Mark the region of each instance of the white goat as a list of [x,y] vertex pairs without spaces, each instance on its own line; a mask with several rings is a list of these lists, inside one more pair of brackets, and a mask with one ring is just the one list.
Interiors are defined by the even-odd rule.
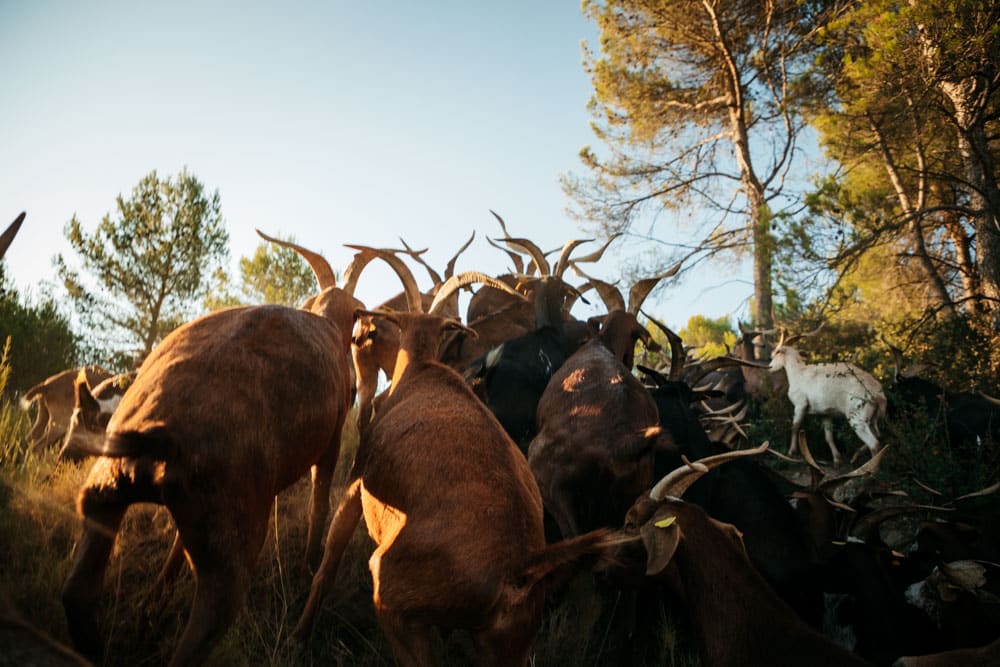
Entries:
[[806,365],[797,350],[789,346],[799,335],[786,342],[783,335],[773,352],[769,367],[772,372],[785,368],[788,381],[788,397],[794,407],[794,413],[789,454],[794,454],[797,449],[799,431],[806,414],[822,415],[826,441],[832,454],[834,465],[840,465],[841,455],[834,442],[832,420],[834,416],[844,416],[873,455],[881,449],[876,421],[885,415],[886,399],[880,383],[864,370],[845,362]]

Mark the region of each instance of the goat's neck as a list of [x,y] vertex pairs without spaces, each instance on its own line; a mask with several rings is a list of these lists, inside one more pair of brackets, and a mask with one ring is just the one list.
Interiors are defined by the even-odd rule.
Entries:
[[785,353],[785,360],[784,367],[789,384],[793,384],[803,377],[807,367],[795,350],[787,350]]
[[391,380],[390,395],[405,377],[429,362],[437,359],[441,333],[440,321],[422,320],[413,321],[400,332],[400,343]]

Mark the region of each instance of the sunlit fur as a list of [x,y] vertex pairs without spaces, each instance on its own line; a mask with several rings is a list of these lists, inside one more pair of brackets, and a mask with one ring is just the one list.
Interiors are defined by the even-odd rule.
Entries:
[[104,648],[95,613],[114,537],[130,503],[153,501],[169,508],[196,576],[197,589],[189,620],[172,659],[174,665],[201,664],[240,609],[263,541],[274,496],[313,467],[313,493],[310,508],[307,554],[317,561],[329,503],[330,483],[339,452],[341,430],[349,408],[351,389],[348,359],[353,312],[362,304],[333,286],[309,301],[314,313],[278,306],[245,307],[218,311],[176,329],[153,351],[109,422],[103,446],[78,499],[79,509],[86,521],[63,596],[70,633],[79,651],[96,660]]
[[601,548],[606,532],[592,534],[573,542],[546,547],[543,538],[541,497],[524,457],[490,413],[455,371],[434,360],[443,331],[455,325],[435,316],[396,313],[391,316],[402,331],[391,389],[379,398],[372,422],[364,428],[347,490],[331,526],[323,559],[295,634],[302,637],[309,634],[325,592],[333,582],[342,555],[362,515],[376,547],[369,564],[373,578],[374,602],[380,624],[400,664],[435,664],[435,636],[460,629],[470,632],[480,665],[525,665],[541,618],[545,579]]

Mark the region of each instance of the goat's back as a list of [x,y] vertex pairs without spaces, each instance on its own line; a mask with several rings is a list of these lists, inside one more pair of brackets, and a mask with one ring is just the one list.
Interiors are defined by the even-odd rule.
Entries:
[[600,340],[594,339],[575,352],[552,377],[539,403],[537,414],[539,432],[529,446],[529,463],[547,502],[573,488],[573,497],[565,499],[581,514],[580,532],[599,526],[619,524],[634,499],[651,485],[653,470],[651,433],[658,423],[658,408],[648,392]]
[[261,492],[271,495],[298,479],[336,439],[350,400],[346,350],[336,327],[320,316],[281,306],[259,306],[222,310],[190,322],[171,333],[149,356],[108,424],[108,438],[141,439],[148,436],[170,441],[167,474],[202,471],[216,477],[211,484],[225,487],[223,478],[242,479],[241,485],[257,484]]
[[789,396],[794,392],[807,392],[810,409],[818,413],[839,413],[848,414],[859,411],[876,415],[884,415],[886,400],[880,383],[866,371],[846,362],[825,363],[805,365],[804,381],[794,388],[789,387]]
[[484,622],[480,614],[496,604],[504,582],[522,566],[531,550],[543,547],[541,498],[525,459],[490,412],[475,397],[457,373],[436,362],[403,379],[381,405],[372,424],[364,431],[354,470],[363,477],[363,506],[368,531],[379,546],[371,559],[377,597],[389,606],[404,604],[423,608],[436,622],[460,628]]

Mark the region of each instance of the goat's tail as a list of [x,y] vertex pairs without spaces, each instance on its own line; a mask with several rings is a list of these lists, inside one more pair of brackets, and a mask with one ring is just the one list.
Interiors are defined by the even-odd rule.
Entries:
[[590,532],[583,535],[551,544],[531,554],[514,581],[515,587],[521,591],[523,595],[528,595],[537,585],[544,585],[549,593],[556,590],[564,584],[583,567],[592,566],[599,561],[614,561],[619,546],[638,539],[617,530],[602,528]]
[[46,384],[43,382],[32,387],[25,392],[20,401],[20,405],[23,410],[29,410],[33,402],[39,399],[42,394],[42,390]]
[[103,447],[95,447],[85,443],[75,445],[78,451],[83,454],[93,456],[101,456],[113,458],[145,458],[163,461],[173,460],[176,456],[177,449],[173,439],[164,427],[157,427],[146,431],[129,431],[107,435],[104,441]]

